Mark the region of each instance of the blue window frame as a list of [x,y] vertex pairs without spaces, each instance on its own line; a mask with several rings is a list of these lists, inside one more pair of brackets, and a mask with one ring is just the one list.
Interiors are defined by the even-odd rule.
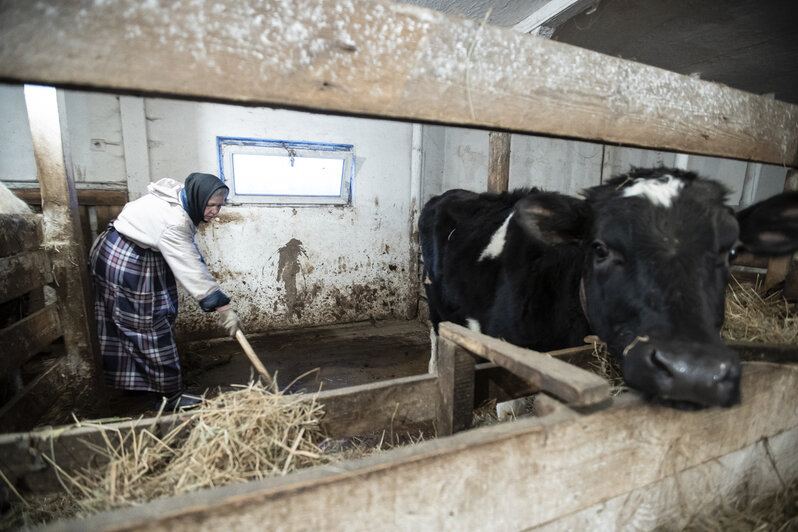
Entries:
[[347,205],[351,203],[352,182],[354,175],[354,150],[352,145],[227,137],[217,137],[220,176],[230,189],[229,203],[335,205]]

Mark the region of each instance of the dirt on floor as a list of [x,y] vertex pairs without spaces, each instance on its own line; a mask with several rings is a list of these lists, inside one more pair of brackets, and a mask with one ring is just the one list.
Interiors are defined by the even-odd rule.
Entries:
[[[427,325],[419,321],[396,320],[392,321],[372,321],[261,333],[247,333],[247,339],[269,373],[275,377],[281,390],[290,385],[289,392],[326,390],[427,373],[430,354],[429,330]],[[185,383],[189,393],[213,397],[222,391],[232,390],[235,385],[245,385],[257,375],[241,346],[235,339],[221,338],[178,345]],[[81,420],[154,416],[157,412],[157,399],[149,395],[127,395],[117,390],[105,389],[101,395],[69,393],[64,396],[70,399],[55,404],[34,426],[67,424],[74,422],[73,415]]]

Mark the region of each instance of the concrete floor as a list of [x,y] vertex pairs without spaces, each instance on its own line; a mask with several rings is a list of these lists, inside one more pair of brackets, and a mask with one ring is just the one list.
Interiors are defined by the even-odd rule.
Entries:
[[[398,321],[364,322],[247,335],[247,339],[269,373],[276,378],[281,389],[308,371],[318,370],[298,380],[290,390],[317,391],[320,386],[325,390],[426,373],[430,354],[429,330],[426,325],[418,321]],[[182,348],[181,355],[186,383],[190,391],[215,395],[218,389],[227,390],[235,384],[247,384],[255,371],[238,342],[230,339],[194,343]]]

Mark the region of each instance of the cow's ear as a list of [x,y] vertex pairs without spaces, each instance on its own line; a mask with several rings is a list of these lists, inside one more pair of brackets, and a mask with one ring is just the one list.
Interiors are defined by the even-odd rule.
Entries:
[[588,227],[590,214],[590,209],[585,201],[557,193],[540,192],[529,195],[516,203],[514,210],[516,221],[528,234],[537,240],[549,245],[580,241]]
[[755,204],[737,213],[737,217],[740,227],[740,240],[745,250],[754,254],[767,255],[783,255],[798,251],[798,192],[787,192]]

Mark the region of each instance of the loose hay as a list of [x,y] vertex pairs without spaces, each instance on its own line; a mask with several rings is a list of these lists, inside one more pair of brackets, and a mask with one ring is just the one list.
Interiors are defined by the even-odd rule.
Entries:
[[733,279],[727,289],[725,320],[720,335],[727,340],[780,344],[798,344],[798,312],[795,306],[787,301],[780,290],[765,294],[761,283],[740,283]]
[[[21,513],[10,525],[15,526],[46,520],[86,514],[143,503],[158,498],[276,475],[283,475],[295,470],[332,461],[335,457],[324,453],[319,445],[325,439],[319,423],[324,409],[311,394],[286,395],[273,392],[260,384],[251,383],[242,389],[225,393],[206,401],[198,408],[186,413],[187,418],[161,439],[148,430],[122,432],[97,425],[102,432],[105,446],[91,446],[94,451],[108,460],[104,466],[68,474],[48,459],[59,473],[59,478],[68,494],[67,498],[53,499],[55,507],[45,510],[38,499],[34,506],[22,500]],[[35,515],[30,509],[36,507]]]

